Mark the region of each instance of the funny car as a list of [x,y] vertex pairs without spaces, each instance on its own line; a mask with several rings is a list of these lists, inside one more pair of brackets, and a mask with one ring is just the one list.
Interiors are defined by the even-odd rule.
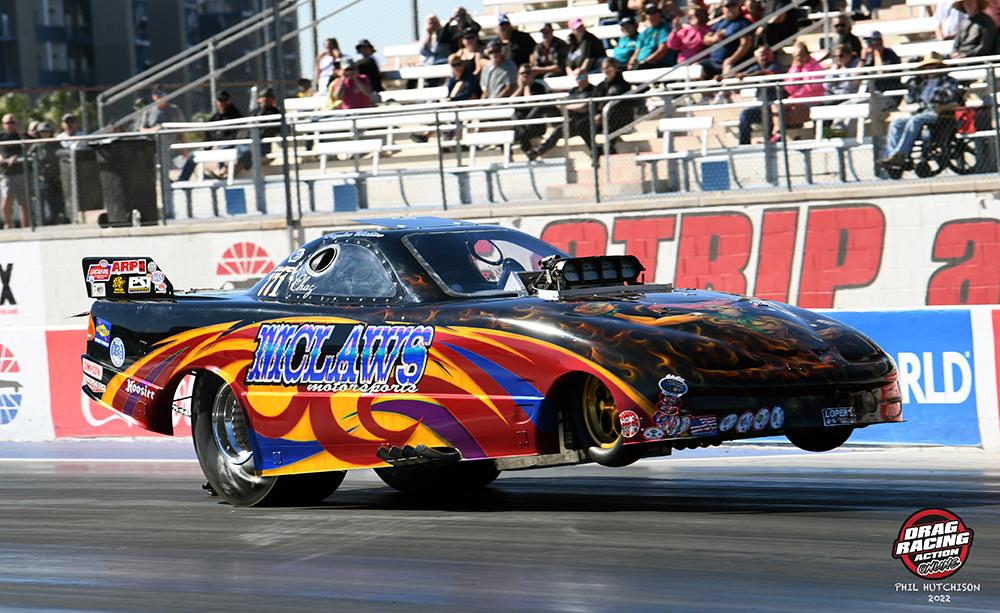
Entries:
[[84,391],[91,399],[154,432],[172,434],[172,412],[179,410],[178,386],[185,377],[194,377],[189,406],[196,454],[211,491],[237,506],[308,504],[324,499],[338,487],[348,469],[373,468],[389,486],[405,492],[447,492],[487,486],[501,471],[592,462],[617,468],[644,458],[741,439],[783,436],[802,449],[821,452],[841,446],[856,428],[903,419],[895,365],[870,338],[824,314],[741,295],[644,283],[641,261],[630,255],[574,257],[515,229],[432,218],[365,220],[364,228],[327,234],[297,249],[249,290],[181,292],[150,257],[88,257],[82,263],[91,307],[86,354],[82,356]]

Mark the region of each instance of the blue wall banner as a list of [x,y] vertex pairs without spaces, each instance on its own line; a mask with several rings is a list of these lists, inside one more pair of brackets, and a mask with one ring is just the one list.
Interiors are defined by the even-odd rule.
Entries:
[[903,402],[903,424],[881,424],[857,430],[849,442],[859,442],[964,445],[981,445],[977,406],[971,317],[969,309],[923,310],[910,311],[827,311],[828,315],[860,330],[874,340],[896,361]]

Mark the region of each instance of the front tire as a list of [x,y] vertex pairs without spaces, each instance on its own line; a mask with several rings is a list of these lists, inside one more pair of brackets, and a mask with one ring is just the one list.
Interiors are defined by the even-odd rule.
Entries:
[[851,427],[838,427],[834,428],[799,430],[793,430],[786,432],[786,436],[791,443],[802,450],[813,452],[826,452],[839,447],[847,441],[855,429]]
[[612,395],[606,386],[597,377],[587,376],[577,391],[571,408],[575,439],[580,447],[587,450],[589,458],[596,463],[609,467],[622,467],[630,465],[642,457],[644,451],[640,445],[624,445],[618,408]]
[[335,491],[344,479],[345,471],[339,471],[270,477],[256,475],[254,454],[250,440],[252,434],[247,418],[231,387],[216,377],[202,374],[196,378],[192,396],[192,429],[196,454],[203,472],[214,492],[234,506],[309,506],[319,503]]
[[375,469],[376,473],[385,484],[398,491],[411,494],[446,494],[473,491],[487,486],[499,476],[500,472],[492,460],[471,460],[447,465],[420,464],[411,466],[395,466]]

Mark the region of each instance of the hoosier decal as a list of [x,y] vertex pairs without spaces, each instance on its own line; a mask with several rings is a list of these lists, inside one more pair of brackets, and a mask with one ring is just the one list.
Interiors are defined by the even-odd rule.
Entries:
[[378,325],[352,324],[342,345],[335,351],[327,348],[328,341],[349,326],[302,323],[298,324],[262,324],[258,333],[253,363],[247,373],[246,384],[305,385],[309,391],[358,391],[364,393],[395,392],[415,392],[425,370],[428,350],[433,339],[434,330],[431,326]]

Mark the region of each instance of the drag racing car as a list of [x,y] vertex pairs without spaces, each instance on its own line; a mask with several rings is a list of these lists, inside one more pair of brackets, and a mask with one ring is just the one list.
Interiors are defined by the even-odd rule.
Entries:
[[573,257],[527,234],[507,228],[431,218],[368,220],[376,228],[329,233],[295,251],[249,290],[179,293],[150,257],[85,258],[82,265],[91,306],[86,354],[82,356],[85,393],[95,401],[158,433],[170,434],[180,380],[194,376],[190,405],[195,450],[210,489],[234,505],[309,504],[323,500],[338,487],[348,469],[373,468],[388,486],[406,492],[448,492],[486,486],[504,470],[593,462],[619,468],[647,456],[743,439],[781,435],[802,449],[821,452],[841,446],[856,428],[902,420],[895,364],[873,341],[826,315],[741,295],[644,283],[641,261],[630,255]]

